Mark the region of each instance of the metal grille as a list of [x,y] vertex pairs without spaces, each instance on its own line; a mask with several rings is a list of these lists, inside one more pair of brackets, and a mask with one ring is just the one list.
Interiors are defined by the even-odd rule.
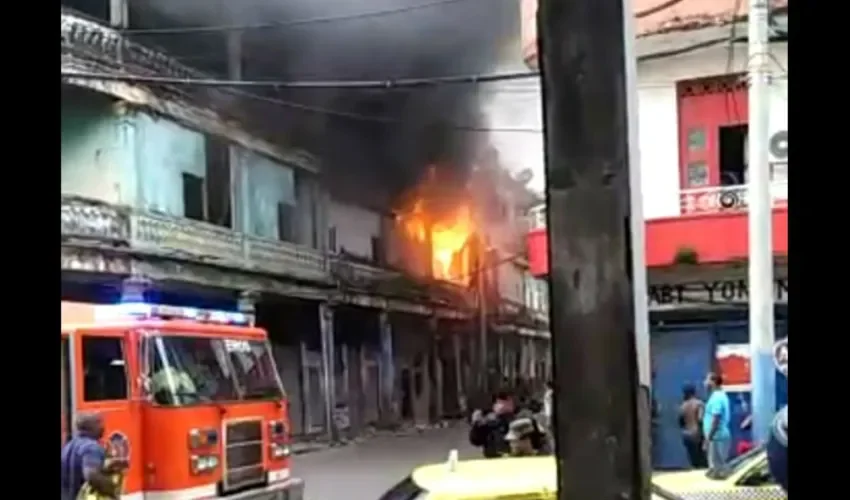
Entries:
[[770,485],[772,486],[752,487],[737,487],[726,490],[695,492],[684,493],[680,495],[684,500],[787,500],[787,494],[778,486]]
[[227,491],[265,482],[265,472],[263,468],[262,420],[227,422],[225,432],[225,468],[224,487]]

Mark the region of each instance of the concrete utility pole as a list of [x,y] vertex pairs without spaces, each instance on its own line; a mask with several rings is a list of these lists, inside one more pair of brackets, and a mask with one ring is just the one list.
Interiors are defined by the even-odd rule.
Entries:
[[752,422],[753,435],[756,442],[765,442],[768,438],[775,408],[775,371],[772,352],[774,341],[774,282],[773,273],[771,169],[768,156],[770,70],[769,43],[768,0],[749,0],[748,54],[749,100],[749,170],[748,175],[749,233],[749,333],[751,354]]
[[602,2],[590,0],[541,0],[537,14],[544,107],[551,290],[551,313],[554,383],[554,411],[559,499],[649,499],[648,449],[642,448],[639,408],[646,408],[640,401],[639,375],[630,277],[632,257],[630,250],[629,137],[626,48],[624,17],[626,7],[622,1]]

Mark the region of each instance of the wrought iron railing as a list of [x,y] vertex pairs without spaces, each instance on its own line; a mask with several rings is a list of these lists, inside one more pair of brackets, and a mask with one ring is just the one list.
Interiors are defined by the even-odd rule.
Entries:
[[[747,185],[738,185],[734,186],[710,187],[680,190],[680,211],[678,215],[690,215],[713,214],[746,211],[747,207],[747,201],[748,189]],[[788,181],[776,181],[771,183],[770,187],[774,208],[788,206]],[[530,230],[546,228],[545,206],[538,206],[533,209],[529,216]]]
[[[735,186],[711,187],[681,190],[680,195],[680,215],[712,214],[743,211],[747,209],[748,185],[737,185]],[[787,182],[773,182],[770,189],[773,200],[774,207],[787,206],[788,198],[788,187]]]
[[327,259],[317,250],[291,243],[266,239],[248,235],[211,224],[163,214],[115,206],[107,203],[75,197],[62,196],[61,209],[61,232],[64,239],[126,246],[133,250],[153,255],[177,257],[288,276],[301,279],[320,281],[330,280]]

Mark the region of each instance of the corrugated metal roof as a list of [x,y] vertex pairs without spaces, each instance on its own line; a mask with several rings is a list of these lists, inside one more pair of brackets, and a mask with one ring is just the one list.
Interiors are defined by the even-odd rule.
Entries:
[[[734,20],[746,17],[748,10],[748,2],[744,0],[681,0],[654,13],[637,19],[636,31],[639,36],[644,36],[673,31],[682,31],[729,24]],[[633,9],[636,14],[651,10],[664,4],[673,3],[668,0],[634,0]],[[788,4],[787,0],[770,0],[771,8],[787,8]]]
[[[318,160],[307,152],[274,144],[258,136],[233,117],[221,112],[221,108],[232,107],[240,98],[213,88],[192,88],[163,85],[148,85],[126,82],[64,77],[65,83],[113,96],[133,105],[145,108],[168,117],[191,128],[223,138],[233,143],[291,166],[312,172],[319,172]],[[113,29],[64,8],[61,15],[62,54],[61,69],[68,72],[123,74],[143,76],[163,76],[183,78],[206,78],[210,77],[182,64],[165,54],[126,39]]]

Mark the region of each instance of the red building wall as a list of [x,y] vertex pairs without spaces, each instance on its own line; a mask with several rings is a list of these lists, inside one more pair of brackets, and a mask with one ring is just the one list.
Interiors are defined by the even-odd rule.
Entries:
[[[678,96],[680,179],[680,188],[685,189],[700,188],[720,185],[720,159],[719,136],[720,127],[748,123],[748,101],[746,84],[738,74],[733,76],[684,81],[677,85]],[[705,168],[707,172],[707,182],[698,184],[689,181],[689,166],[699,169]],[[742,184],[745,179],[738,179]]]

